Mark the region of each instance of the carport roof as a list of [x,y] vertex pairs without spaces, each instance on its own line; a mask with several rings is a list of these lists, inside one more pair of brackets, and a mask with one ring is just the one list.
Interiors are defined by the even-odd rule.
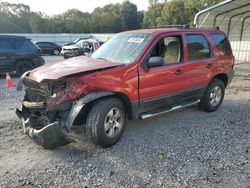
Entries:
[[242,34],[244,30],[244,27],[246,23],[250,18],[250,0],[226,0],[222,2],[203,10],[197,13],[194,20],[194,24],[198,27],[215,27],[219,26],[220,28],[222,27],[225,32],[229,35],[232,31],[234,27],[235,24],[241,24],[236,27],[240,36],[240,39],[242,39]]

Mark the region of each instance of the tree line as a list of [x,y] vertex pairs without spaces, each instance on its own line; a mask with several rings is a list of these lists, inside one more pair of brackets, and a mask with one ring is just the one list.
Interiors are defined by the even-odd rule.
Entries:
[[29,6],[22,4],[12,4],[5,2],[0,3],[0,33],[114,33],[127,30],[152,27],[154,26],[180,24],[192,24],[195,14],[199,11],[210,6],[222,1],[223,0],[164,0],[166,1],[158,0],[149,0],[149,6],[147,11],[138,11],[137,6],[129,1],[127,0],[120,3],[106,5],[103,7],[96,7],[92,13],[84,12],[74,9],[70,9],[64,13],[52,16],[49,16],[41,12],[35,12],[31,11]]

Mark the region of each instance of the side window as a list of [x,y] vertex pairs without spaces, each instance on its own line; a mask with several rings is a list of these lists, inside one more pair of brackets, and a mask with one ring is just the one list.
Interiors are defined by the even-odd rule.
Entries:
[[161,39],[160,40],[154,47],[151,51],[150,56],[151,57],[161,57],[164,59],[165,65],[173,64],[182,62],[182,40],[181,36],[169,36]]
[[9,52],[7,51],[13,50],[13,46],[11,40],[11,39],[2,38],[1,40],[0,38],[0,51],[5,52]]
[[25,40],[21,39],[14,39],[13,42],[13,48],[19,50],[17,49],[21,49],[23,47]]
[[23,50],[30,51],[36,50],[39,48],[30,40],[25,40],[25,41],[24,45]]
[[224,55],[232,55],[232,52],[230,44],[228,40],[224,34],[212,34],[210,35],[212,39],[216,45],[218,49],[219,49],[223,56]]
[[47,43],[49,47],[53,47],[55,45],[52,43]]
[[209,44],[205,37],[202,35],[194,34],[196,35],[187,35],[186,38],[187,45],[188,51],[188,59],[189,61],[203,59],[210,58],[211,56],[211,54]]
[[44,43],[40,42],[37,42],[36,45],[42,47],[44,47]]

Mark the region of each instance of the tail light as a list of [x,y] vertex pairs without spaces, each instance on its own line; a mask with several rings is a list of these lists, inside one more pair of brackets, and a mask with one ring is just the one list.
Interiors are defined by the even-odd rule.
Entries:
[[42,56],[42,51],[39,47],[39,55]]

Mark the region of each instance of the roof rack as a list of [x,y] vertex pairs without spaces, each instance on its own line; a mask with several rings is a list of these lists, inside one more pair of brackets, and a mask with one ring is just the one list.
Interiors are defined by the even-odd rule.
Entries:
[[216,26],[212,27],[195,27],[195,29],[212,29],[219,30],[220,32],[220,27],[219,26]]
[[189,25],[187,24],[183,25],[163,25],[150,27],[149,29],[162,28],[180,28],[185,29],[189,28]]

